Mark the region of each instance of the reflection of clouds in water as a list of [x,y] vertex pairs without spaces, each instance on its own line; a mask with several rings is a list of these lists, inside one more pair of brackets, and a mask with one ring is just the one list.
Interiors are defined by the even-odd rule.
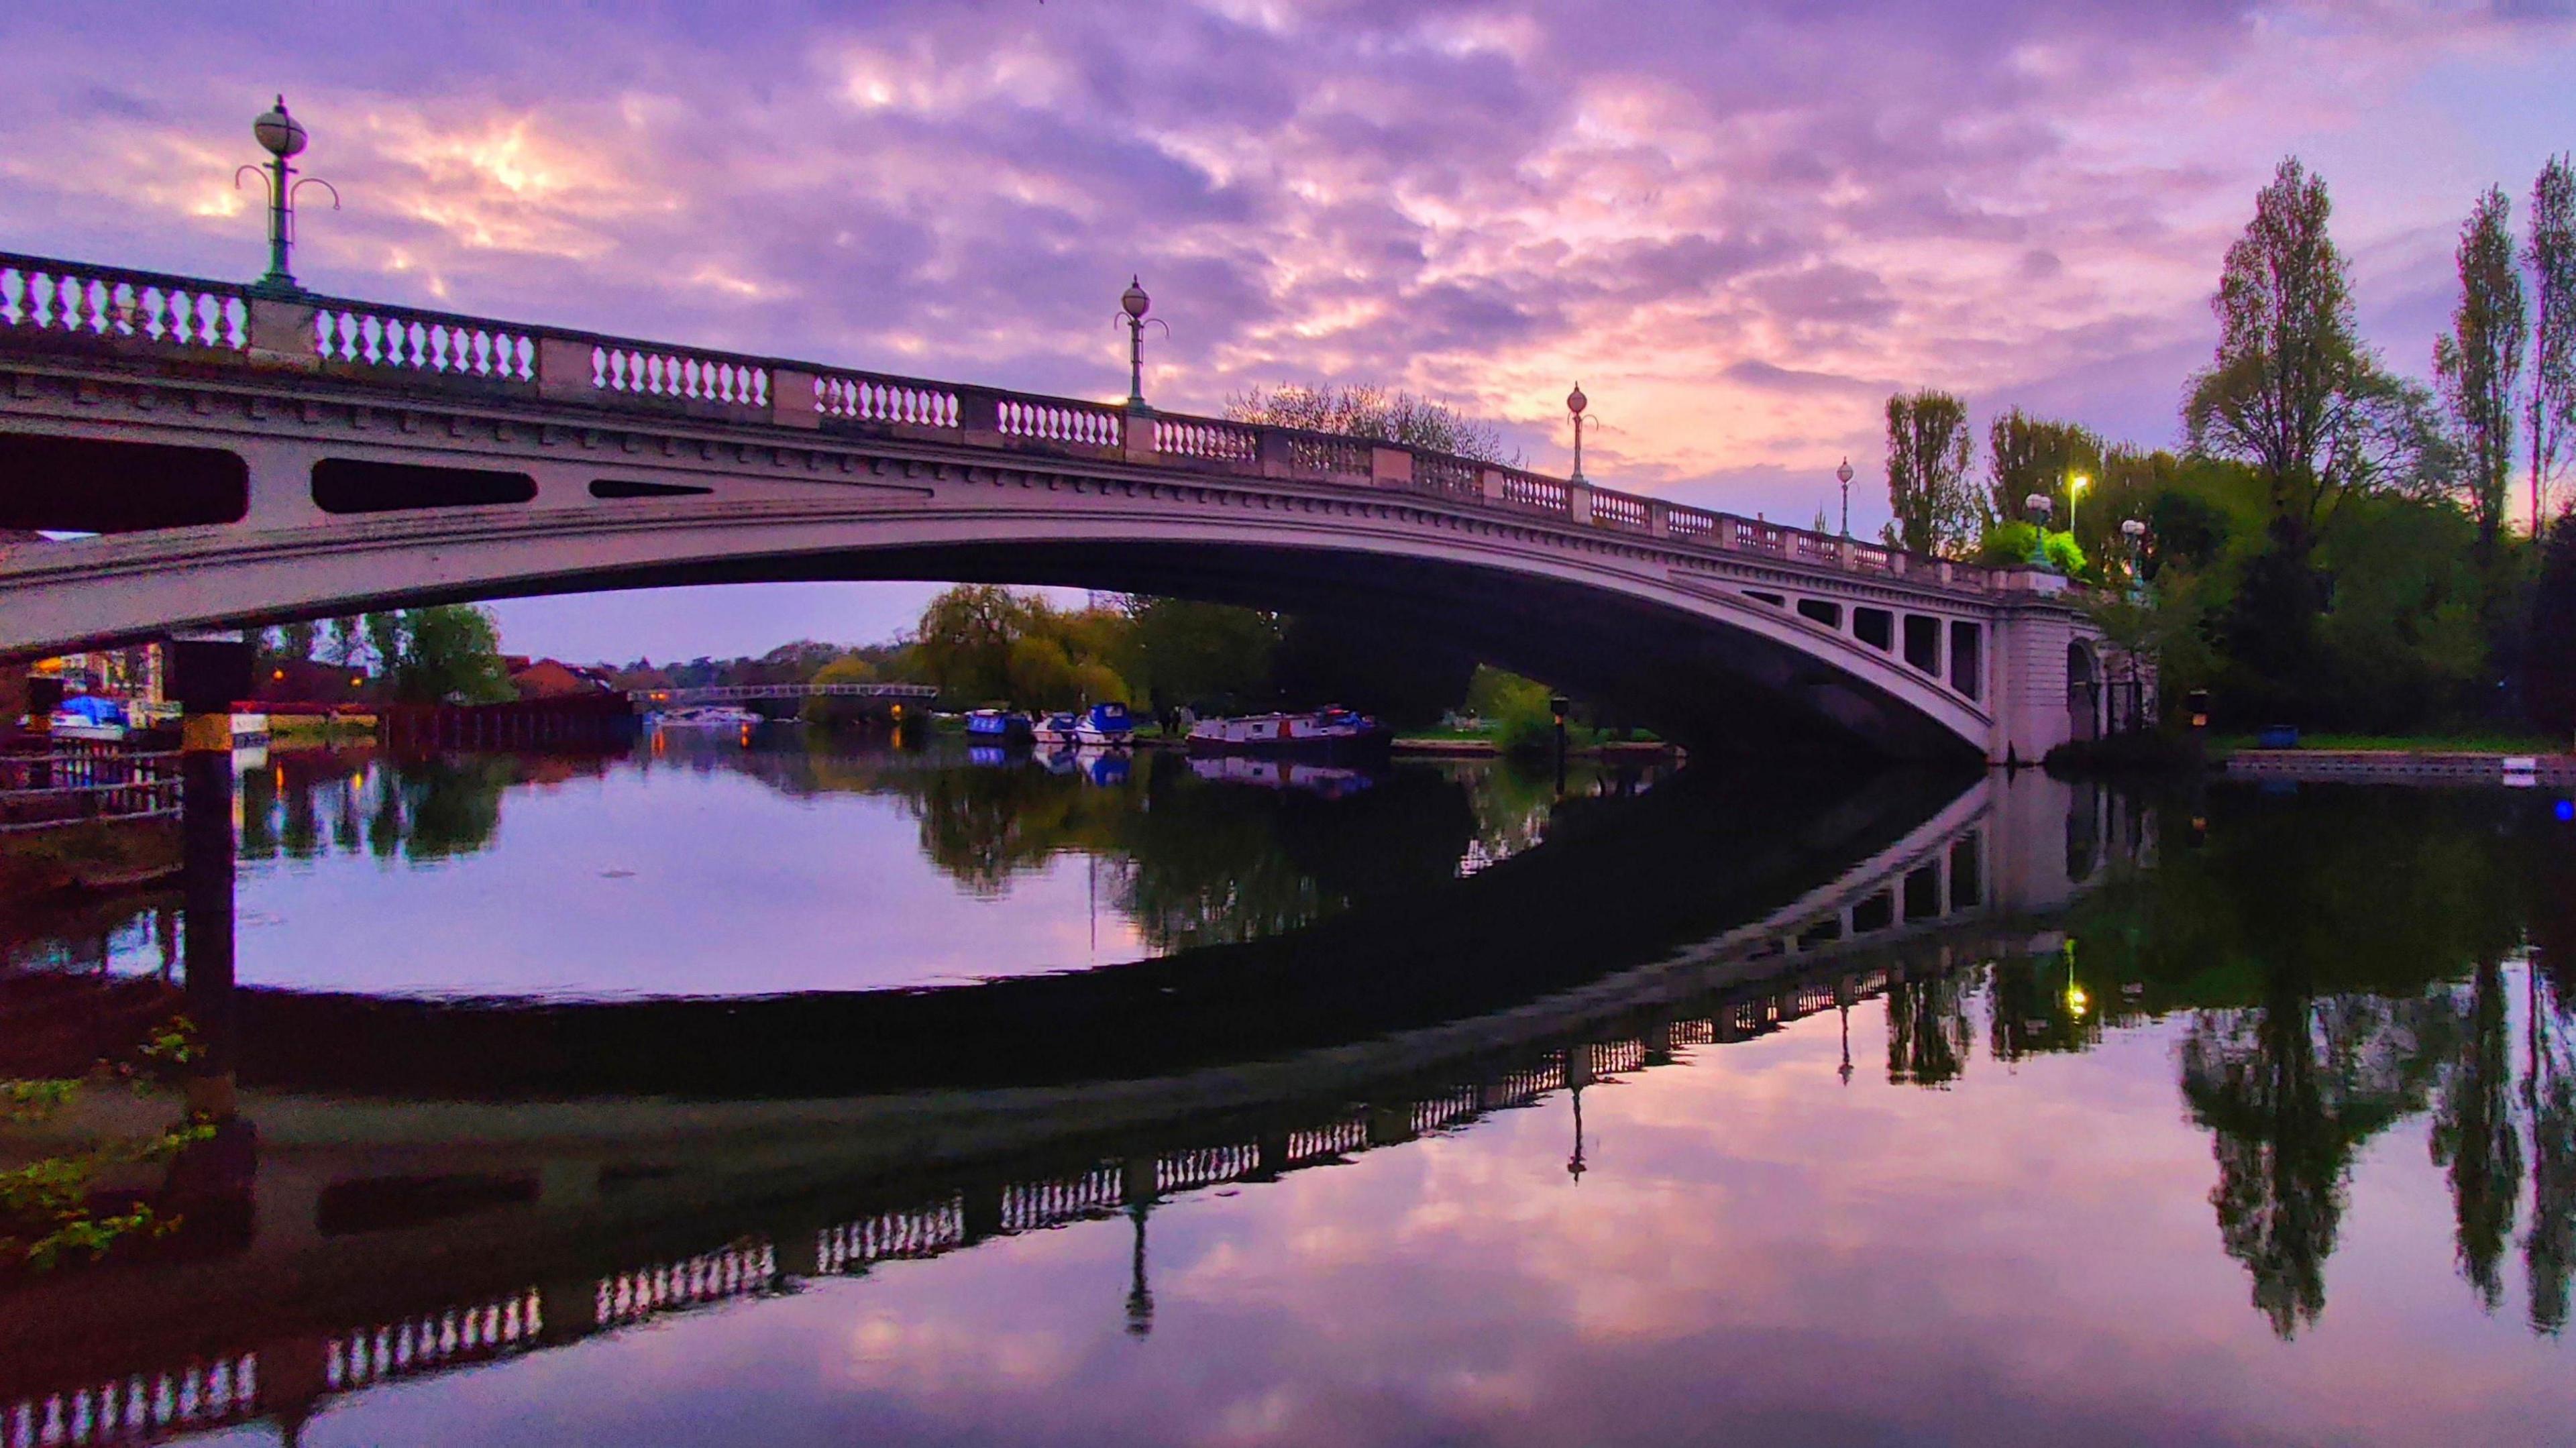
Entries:
[[[2355,1221],[2410,1228],[2371,1271],[2338,1277],[2334,1335],[2306,1352],[2281,1348],[2245,1304],[2242,1272],[2211,1239],[2208,1139],[2175,1109],[2174,1056],[2183,1022],[2117,1030],[2090,1054],[2028,1058],[2007,1074],[1980,1058],[1950,1091],[1835,1079],[1840,1034],[1831,1014],[1583,1091],[1600,1156],[1579,1187],[1561,1171],[1570,1131],[1568,1095],[1278,1182],[1163,1202],[1149,1215],[1155,1333],[1141,1342],[1123,1332],[1131,1224],[1122,1216],[996,1240],[932,1262],[881,1262],[865,1276],[583,1345],[586,1380],[620,1385],[585,1399],[585,1429],[809,1435],[821,1423],[861,1435],[1005,1442],[1489,1442],[1704,1441],[1713,1423],[1786,1441],[2012,1441],[2305,1437],[2519,1441],[2576,1405],[2554,1345],[2475,1312],[2444,1260],[2439,1178],[2413,1149],[2366,1159],[2351,1185]],[[410,1395],[361,1396],[334,1410],[351,1432],[508,1442],[546,1355]]]

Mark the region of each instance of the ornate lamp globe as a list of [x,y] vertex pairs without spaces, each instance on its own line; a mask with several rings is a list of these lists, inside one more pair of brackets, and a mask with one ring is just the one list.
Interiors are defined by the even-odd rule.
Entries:
[[1141,277],[1131,278],[1131,285],[1122,293],[1121,306],[1130,318],[1141,320],[1146,316],[1150,305],[1149,296],[1141,286]]
[[2125,519],[2120,526],[2120,531],[2127,537],[2134,540],[2143,536],[2146,531],[2146,526],[2140,519]]
[[294,156],[306,148],[307,136],[304,127],[290,115],[281,94],[272,109],[256,118],[253,123],[254,136],[263,148],[280,159]]
[[1578,382],[1565,400],[1570,413],[1579,416],[1585,411],[1588,401]]
[[2053,511],[2053,500],[2046,494],[2033,492],[2025,497],[2025,505],[2030,511],[2042,517],[2050,515]]
[[1848,485],[1856,475],[1846,456],[1841,462],[1836,471],[1835,475],[1840,483]]

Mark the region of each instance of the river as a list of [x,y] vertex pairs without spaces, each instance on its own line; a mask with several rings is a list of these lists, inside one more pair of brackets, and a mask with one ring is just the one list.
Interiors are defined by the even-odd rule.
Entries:
[[[2199,786],[2130,793],[2036,775],[1819,775],[1769,768],[1405,763],[1386,773],[1206,767],[1173,755],[1047,760],[671,732],[614,753],[385,759],[365,750],[241,759],[231,985],[187,982],[183,889],[9,916],[0,981],[11,1075],[61,1074],[180,1013],[233,1114],[207,1137],[99,1177],[178,1225],[0,1285],[0,1441],[631,1443],[2556,1443],[2576,1420],[2569,1289],[2576,1262],[2576,826],[2564,801],[2530,791]],[[2,1137],[18,1163],[168,1117],[168,1099],[94,1081],[65,1115]]]

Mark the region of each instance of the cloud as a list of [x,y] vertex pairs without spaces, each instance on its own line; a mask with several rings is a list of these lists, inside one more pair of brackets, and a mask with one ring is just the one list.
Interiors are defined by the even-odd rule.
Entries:
[[2447,287],[2449,236],[2476,191],[2533,163],[2532,119],[2482,98],[2576,62],[2564,6],[2200,1],[2152,7],[1900,0],[1664,7],[1452,0],[1303,5],[1217,0],[1145,10],[977,1],[765,8],[757,24],[706,13],[421,6],[377,14],[307,6],[254,33],[194,7],[106,3],[0,19],[1,220],[10,246],[174,270],[247,277],[261,263],[257,207],[230,187],[250,116],[282,88],[315,135],[307,162],[349,201],[303,225],[300,271],[328,291],[906,372],[1108,397],[1124,390],[1114,296],[1140,274],[1174,331],[1149,352],[1148,391],[1165,406],[1214,411],[1232,390],[1282,379],[1378,381],[1438,394],[1527,436],[1538,464],[1563,465],[1559,398],[1579,378],[1610,420],[1599,475],[1639,485],[1829,469],[1872,448],[1880,387],[1941,385],[1986,408],[2039,397],[2101,427],[2169,418],[2181,378],[2120,361],[2204,351],[2216,263],[2274,160],[2296,150],[2331,168],[2341,239],[2364,264],[2364,316],[2394,362],[2420,366],[2424,299]]

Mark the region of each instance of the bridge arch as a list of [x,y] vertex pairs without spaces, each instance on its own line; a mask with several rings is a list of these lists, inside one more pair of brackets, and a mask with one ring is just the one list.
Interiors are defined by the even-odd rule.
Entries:
[[[907,578],[1102,586],[1361,618],[1562,684],[1698,744],[1850,746],[1903,757],[2037,758],[2067,735],[2065,645],[2090,625],[2046,584],[1457,458],[1353,440],[902,379],[875,378],[371,307],[361,328],[355,303],[248,301],[245,327],[222,345],[125,331],[151,287],[94,278],[68,313],[0,312],[0,462],[22,497],[74,496],[126,448],[189,449],[207,472],[246,478],[238,509],[164,528],[148,509],[106,512],[141,531],[0,550],[0,655],[417,603],[700,582]],[[29,460],[68,449],[92,458],[80,467]]]

